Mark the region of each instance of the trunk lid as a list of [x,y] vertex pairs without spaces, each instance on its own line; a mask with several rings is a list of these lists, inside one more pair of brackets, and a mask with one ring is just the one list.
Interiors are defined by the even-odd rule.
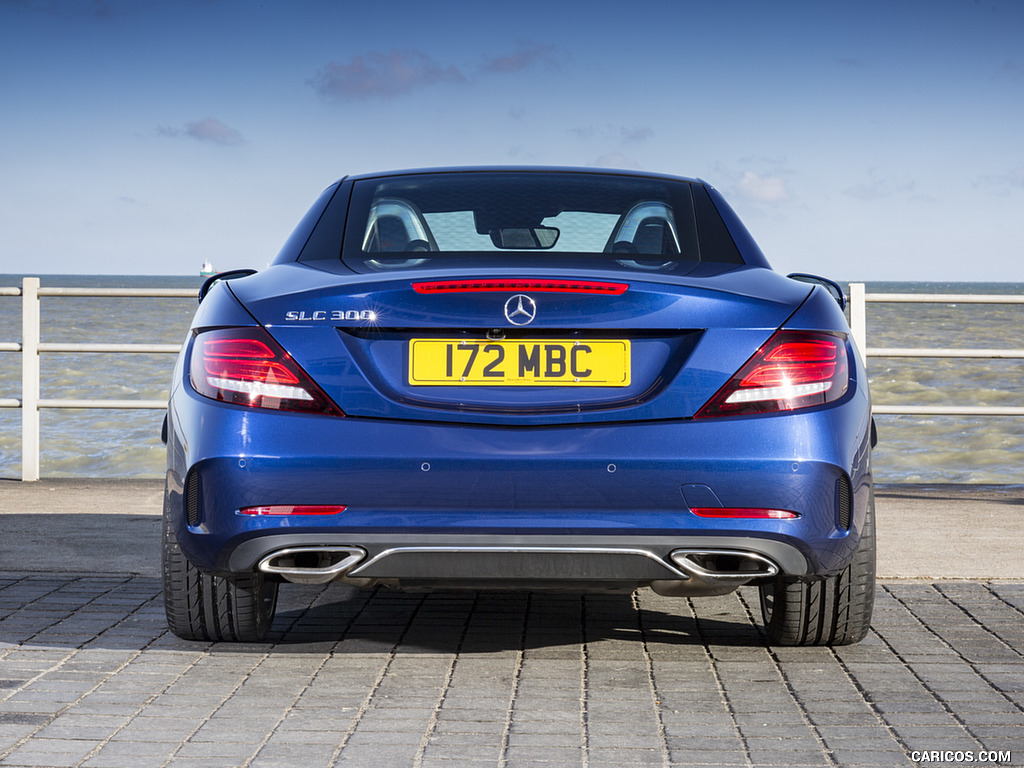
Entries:
[[560,272],[553,274],[446,274],[434,271],[376,278],[330,274],[303,265],[280,265],[258,275],[228,283],[240,301],[348,416],[526,425],[691,417],[801,304],[810,290],[763,268],[740,268],[712,277],[649,280],[631,275]]

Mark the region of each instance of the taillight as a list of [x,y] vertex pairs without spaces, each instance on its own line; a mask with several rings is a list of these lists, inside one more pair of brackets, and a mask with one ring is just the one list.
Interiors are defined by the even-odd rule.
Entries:
[[193,388],[200,394],[219,401],[252,407],[340,416],[344,415],[309,377],[264,329],[256,327],[213,330],[197,335],[192,353],[190,375]]
[[754,356],[699,410],[694,418],[779,412],[820,405],[839,399],[849,388],[849,373],[845,340],[842,336],[823,332],[791,331],[777,331]]

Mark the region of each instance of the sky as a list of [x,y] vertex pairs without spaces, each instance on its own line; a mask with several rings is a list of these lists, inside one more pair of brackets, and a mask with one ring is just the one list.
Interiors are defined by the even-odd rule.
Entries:
[[588,166],[645,170],[701,178],[722,191],[778,271],[814,272],[840,280],[1024,281],[1024,3],[1019,0],[646,0],[642,3],[518,0],[514,3],[315,0],[0,0],[0,273],[189,275],[208,259],[219,269],[266,267],[320,191],[343,175],[392,169],[474,164]]

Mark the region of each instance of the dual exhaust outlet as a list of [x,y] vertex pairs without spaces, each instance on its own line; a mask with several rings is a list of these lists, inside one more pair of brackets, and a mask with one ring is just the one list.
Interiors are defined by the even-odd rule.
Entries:
[[651,583],[652,590],[663,596],[711,596],[728,594],[752,580],[773,577],[779,573],[779,568],[772,560],[760,554],[742,550],[718,549],[678,549],[670,553],[669,559],[690,577],[687,581],[658,580]]
[[[670,552],[666,559],[646,550],[642,554],[648,563],[652,560],[661,565],[665,577],[652,580],[645,578],[656,593],[671,596],[706,596],[726,594],[753,580],[773,577],[779,573],[779,567],[768,557],[752,551],[714,548],[680,548]],[[267,555],[258,563],[258,569],[265,574],[278,576],[290,582],[304,584],[323,584],[346,576],[368,556],[366,550],[355,546],[303,546],[280,549]],[[637,557],[638,551],[609,548],[598,550],[586,549],[586,554],[603,556],[595,559],[593,569],[582,582],[602,579],[607,556]],[[400,547],[383,552],[372,559],[373,564],[394,556],[400,562],[404,556],[413,558],[426,552],[437,553],[438,549],[430,547]],[[562,554],[579,554],[583,551],[570,548],[530,548],[533,553],[543,552],[556,559]],[[501,579],[501,574],[487,568],[485,559],[478,579],[491,581]],[[489,551],[496,554],[506,554],[517,551],[497,547]],[[441,574],[424,572],[424,578],[444,578]],[[456,558],[460,552],[457,547],[446,551]]]
[[268,555],[259,562],[258,569],[263,573],[277,575],[292,583],[307,584],[323,584],[342,577],[366,556],[366,551],[358,547],[346,546],[296,547],[279,550]]

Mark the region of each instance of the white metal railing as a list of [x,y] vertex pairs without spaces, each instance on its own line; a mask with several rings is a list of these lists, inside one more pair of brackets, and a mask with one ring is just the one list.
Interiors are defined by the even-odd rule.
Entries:
[[[101,297],[188,298],[196,296],[195,289],[130,289],[41,287],[39,277],[25,277],[21,287],[0,287],[0,296],[22,297],[22,342],[0,342],[0,352],[20,352],[22,356],[22,398],[0,398],[0,408],[20,408],[22,412],[22,480],[38,480],[40,475],[40,446],[39,411],[46,408],[97,409],[164,409],[167,403],[162,400],[108,400],[50,399],[41,397],[39,356],[43,353],[122,353],[177,354],[181,346],[176,344],[114,344],[42,342],[40,324],[40,297]],[[850,324],[855,341],[865,358],[947,358],[1024,359],[1024,349],[875,348],[867,345],[866,304],[872,303],[1024,304],[1024,295],[926,294],[867,294],[863,283],[850,283]],[[874,405],[875,414],[993,416],[1024,416],[1024,407],[885,405]]]
[[179,344],[121,344],[41,342],[40,297],[118,297],[175,298],[196,297],[195,289],[132,289],[41,287],[39,277],[25,277],[20,288],[0,288],[0,296],[22,296],[22,342],[0,342],[0,351],[22,352],[22,399],[0,398],[0,407],[22,408],[22,481],[34,481],[40,478],[40,410],[45,408],[94,409],[164,409],[168,404],[163,400],[122,399],[118,400],[53,399],[40,397],[40,353],[122,353],[177,354],[180,350]]
[[[864,358],[952,358],[975,359],[1024,359],[1024,349],[894,348],[869,347],[867,343],[866,320],[866,303],[979,304],[1024,304],[1024,295],[942,294],[866,293],[864,283],[850,283],[850,326],[855,341]],[[875,404],[872,409],[875,414],[894,415],[1024,416],[1024,407],[999,406],[883,405]]]

